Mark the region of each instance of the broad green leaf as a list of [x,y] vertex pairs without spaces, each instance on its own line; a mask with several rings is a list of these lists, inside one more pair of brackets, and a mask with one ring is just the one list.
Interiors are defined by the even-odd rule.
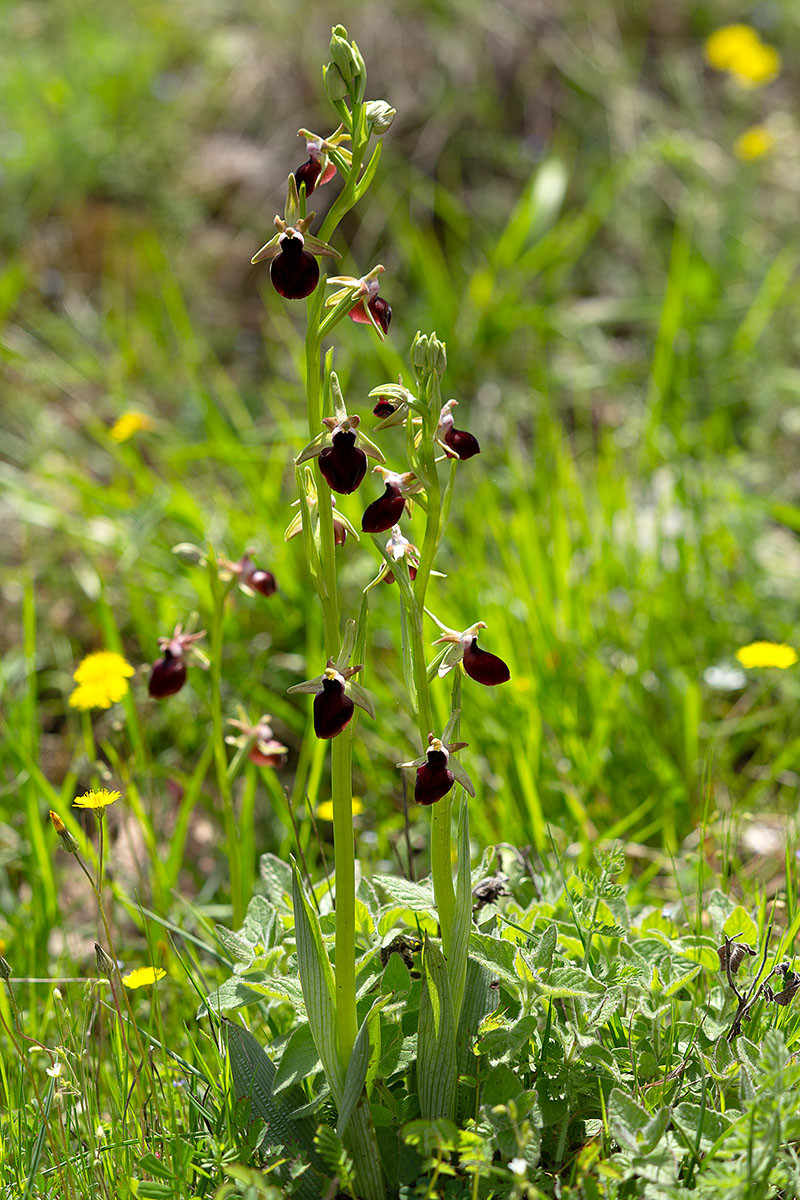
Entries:
[[496,979],[506,984],[516,991],[520,989],[520,981],[514,966],[516,949],[513,943],[497,937],[472,931],[470,936],[469,947],[470,956],[488,971],[492,979]]
[[418,883],[399,877],[377,874],[372,877],[373,884],[377,886],[379,890],[385,893],[393,900],[415,911],[422,911],[435,912],[435,903],[431,882]]
[[423,985],[419,1010],[417,1075],[420,1106],[423,1119],[454,1118],[457,1080],[456,1034],[446,962],[438,945],[426,938],[423,950]]
[[738,941],[747,943],[756,949],[758,945],[758,929],[756,924],[745,908],[739,904],[729,915],[722,926],[722,932],[729,937],[735,937]]
[[282,1053],[273,1084],[273,1093],[277,1094],[284,1089],[313,1075],[320,1069],[321,1064],[309,1024],[304,1022],[295,1027]]
[[617,1087],[611,1090],[608,1105],[609,1118],[616,1137],[639,1155],[648,1155],[652,1153],[665,1131],[670,1119],[669,1109],[662,1108],[653,1117],[626,1093]]
[[303,886],[295,865],[293,873],[293,899],[299,971],[309,1024],[333,1094],[338,1106],[341,1100],[344,1083],[344,1074],[338,1053],[335,1008],[335,985],[333,971],[323,942],[317,914],[305,895]]
[[259,874],[266,887],[269,899],[274,903],[284,908],[288,907],[287,900],[292,894],[292,872],[290,867],[284,862],[271,853],[265,853],[259,860]]
[[232,931],[221,925],[215,925],[215,932],[224,949],[235,959],[248,964],[253,961],[254,955],[253,945],[238,933]]
[[384,996],[376,1000],[365,1017],[358,1031],[348,1065],[338,1115],[336,1131],[340,1138],[344,1136],[356,1106],[370,1080],[370,1075],[373,1079],[380,1055],[381,1042],[380,1031],[380,1009],[388,1002],[389,996]]
[[548,982],[538,981],[533,985],[540,998],[576,998],[587,999],[602,996],[606,990],[604,985],[579,967],[570,966],[551,970]]
[[[277,1069],[266,1051],[252,1034],[242,1026],[226,1020],[223,1026],[230,1065],[232,1087],[237,1100],[248,1099],[251,1104],[251,1118],[261,1119],[268,1125],[270,1140],[284,1146],[288,1153],[300,1156],[312,1164],[316,1162],[314,1143],[315,1122],[307,1117],[295,1117],[296,1110],[304,1105],[306,1097],[299,1087],[289,1088],[277,1098],[272,1091]],[[308,1172],[302,1177],[296,1194],[303,1200],[317,1200],[321,1183]]]
[[683,974],[674,979],[664,987],[660,994],[662,998],[669,998],[674,995],[689,983],[699,974],[702,968],[699,964]]
[[527,954],[527,961],[532,968],[546,976],[551,969],[553,957],[557,942],[558,932],[556,924],[550,924],[538,940],[533,950]]
[[399,953],[393,952],[390,956],[383,974],[381,985],[382,992],[386,993],[407,992],[411,986],[411,977],[409,969]]

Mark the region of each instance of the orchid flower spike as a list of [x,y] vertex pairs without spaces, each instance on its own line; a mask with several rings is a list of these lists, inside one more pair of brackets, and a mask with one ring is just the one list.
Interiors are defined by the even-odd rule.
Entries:
[[248,759],[257,766],[280,767],[286,763],[288,752],[287,747],[275,739],[270,722],[272,718],[267,714],[261,716],[255,725],[251,724],[243,708],[239,707],[239,720],[229,719],[227,724],[239,731],[238,736],[230,735],[225,738],[226,743],[241,749],[248,747]]
[[259,593],[268,597],[274,594],[277,590],[277,583],[273,574],[256,566],[251,556],[254,551],[250,549],[235,563],[223,558],[218,559],[219,576],[224,581],[229,581],[235,577],[240,588],[247,594]]
[[432,732],[428,737],[428,746],[425,754],[413,760],[396,765],[400,768],[416,768],[415,801],[423,806],[429,806],[441,799],[450,791],[456,781],[463,786],[470,796],[474,796],[475,792],[471,780],[458,761],[453,757],[454,753],[466,747],[469,743],[448,741],[459,715],[457,710],[452,716],[441,738],[436,738]]
[[[156,699],[162,699],[177,693],[184,686],[187,676],[185,653],[193,647],[194,643],[205,637],[205,630],[194,633],[182,632],[182,626],[178,624],[171,637],[159,637],[158,643],[163,655],[152,665],[148,688],[150,696]],[[195,657],[199,659],[199,665],[206,667],[205,657],[195,652]]]
[[372,702],[368,694],[352,677],[363,669],[363,664],[352,667],[347,666],[354,647],[356,626],[354,621],[347,621],[342,647],[337,660],[329,659],[326,668],[319,676],[288,688],[290,694],[305,693],[314,694],[313,715],[315,735],[321,739],[330,739],[342,732],[353,716],[355,704],[374,719],[375,714]]
[[428,613],[442,631],[442,635],[433,644],[445,644],[449,647],[444,653],[438,668],[438,675],[443,678],[460,662],[469,676],[485,686],[494,686],[510,680],[510,672],[506,663],[500,658],[479,648],[477,642],[477,632],[488,627],[484,622],[478,622],[463,631],[456,631],[443,626],[429,611]]
[[311,441],[294,461],[297,466],[317,456],[321,472],[332,490],[341,494],[350,494],[358,488],[366,473],[368,455],[382,464],[385,460],[381,450],[359,429],[360,419],[357,415],[349,416],[346,411],[336,373],[331,371],[330,382],[335,405],[335,416],[323,418],[324,431]]
[[455,399],[451,399],[442,407],[436,435],[436,439],[443,448],[448,456],[464,460],[468,459],[480,453],[480,446],[478,440],[471,434],[466,431],[455,428],[452,410],[458,403]]
[[378,533],[388,530],[398,523],[404,511],[409,498],[423,490],[423,485],[412,472],[396,473],[377,465],[374,470],[380,472],[384,478],[385,488],[383,495],[369,505],[363,514],[361,527],[363,532]]
[[299,201],[295,176],[290,174],[284,218],[276,216],[274,220],[277,232],[251,259],[253,265],[270,260],[270,280],[280,295],[288,299],[302,299],[311,294],[319,283],[320,269],[315,256],[341,257],[338,251],[308,233],[308,229],[317,214],[313,212],[304,217],[298,217]]
[[[349,533],[359,542],[359,534],[347,517],[337,511],[335,497],[331,495],[331,505],[334,510],[333,521],[334,542],[337,546],[344,545]],[[316,527],[318,502],[318,495],[310,467],[305,466],[303,485],[305,496],[306,506],[310,516]],[[284,538],[287,542],[302,532],[303,526],[303,512],[301,508],[293,517],[284,534]],[[300,507],[301,502],[300,498],[292,503],[292,507]]]
[[328,157],[331,150],[337,151],[346,164],[350,165],[352,161],[352,152],[341,144],[350,140],[351,135],[344,131],[344,126],[340,125],[336,131],[326,139],[302,128],[298,132],[298,136],[304,139],[308,159],[294,174],[298,189],[303,183],[306,188],[306,196],[310,197],[316,187],[322,186],[333,178],[337,171],[336,164]]
[[350,317],[355,323],[372,324],[381,339],[388,333],[392,315],[392,308],[379,294],[379,276],[385,269],[379,264],[366,275],[360,278],[345,276],[329,276],[325,284],[337,285],[340,289],[326,299],[326,307],[334,307],[347,298],[354,303],[349,312]]

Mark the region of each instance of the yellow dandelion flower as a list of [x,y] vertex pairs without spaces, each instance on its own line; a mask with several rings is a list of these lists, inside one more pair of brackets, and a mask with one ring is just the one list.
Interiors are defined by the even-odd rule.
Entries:
[[756,31],[748,25],[734,24],[720,28],[710,35],[705,44],[706,61],[715,69],[728,72],[742,87],[753,88],[760,87],[774,79],[780,71],[781,61],[778,51],[762,42]]
[[763,125],[755,125],[743,132],[736,140],[733,147],[734,153],[741,161],[748,162],[756,160],[768,154],[774,149],[776,142],[775,136]]
[[764,641],[759,641],[742,647],[736,651],[736,658],[744,668],[757,668],[774,667],[783,669],[793,666],[798,660],[798,655],[794,648],[786,644],[780,644]]
[[[316,816],[321,820],[329,822],[333,822],[333,806],[332,801],[324,801],[316,808]],[[354,817],[364,812],[364,806],[359,797],[355,796],[352,799],[352,811]]]
[[84,710],[99,708],[107,709],[113,703],[122,699],[129,690],[128,680],[134,673],[134,668],[120,655],[114,652],[100,651],[89,655],[83,659],[74,673],[73,678],[78,685],[69,696],[69,706]]
[[731,70],[735,62],[756,48],[761,44],[759,36],[753,28],[747,25],[739,23],[724,26],[714,31],[707,39],[705,45],[705,54],[706,60],[712,68],[721,71]]
[[145,967],[136,969],[122,977],[122,982],[130,989],[135,989],[144,986],[149,986],[165,977],[167,973],[164,969],[160,968]]
[[154,423],[151,417],[141,411],[129,411],[120,416],[109,430],[109,437],[117,443],[123,443],[139,432],[146,432],[154,429]]
[[73,801],[73,806],[79,808],[88,809],[101,810],[120,799],[121,793],[118,791],[109,791],[106,789],[97,789],[88,791]]

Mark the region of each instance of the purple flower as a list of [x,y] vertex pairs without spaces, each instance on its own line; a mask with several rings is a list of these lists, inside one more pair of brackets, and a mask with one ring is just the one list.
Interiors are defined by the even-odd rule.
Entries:
[[381,339],[387,334],[392,316],[392,308],[379,294],[379,276],[385,269],[380,263],[366,275],[360,278],[348,276],[330,276],[325,282],[330,285],[338,286],[340,289],[327,298],[325,307],[334,307],[346,301],[349,306],[348,314],[355,323],[372,324]]
[[383,475],[385,486],[383,495],[369,505],[363,514],[361,527],[363,532],[376,533],[387,531],[398,523],[405,509],[408,498],[423,489],[415,474],[408,472],[399,474],[378,466],[374,469]]
[[[185,652],[206,635],[204,630],[191,634],[182,632],[182,625],[177,625],[171,637],[162,637],[158,639],[159,647],[162,651],[162,657],[152,664],[148,687],[150,696],[157,699],[162,699],[175,694],[184,686],[187,676]],[[201,657],[201,665],[206,665]]]
[[438,668],[439,677],[445,677],[460,661],[469,676],[485,686],[495,686],[510,680],[510,672],[506,663],[499,657],[483,650],[477,645],[477,632],[488,627],[482,622],[478,622],[463,631],[459,632],[440,625],[443,632],[434,644],[445,644],[449,647],[445,652]]
[[336,660],[329,659],[326,668],[320,675],[289,688],[289,694],[303,693],[314,694],[313,713],[315,734],[318,738],[328,740],[340,734],[351,720],[354,712],[354,705],[358,705],[374,719],[374,709],[369,695],[352,677],[363,669],[363,664],[348,668],[347,664],[352,653],[355,639],[355,621],[348,621],[341,650]]
[[416,768],[415,793],[415,801],[424,806],[429,806],[441,799],[450,791],[456,781],[462,785],[470,796],[475,796],[474,788],[467,774],[452,754],[468,746],[463,742],[450,742],[446,740],[452,732],[459,714],[457,711],[452,716],[441,738],[436,738],[432,732],[428,737],[428,746],[424,755],[410,761],[398,764],[399,768]]
[[290,174],[284,218],[276,216],[274,222],[278,233],[251,258],[253,264],[269,260],[271,282],[280,295],[288,299],[301,299],[311,294],[319,283],[320,272],[317,256],[340,258],[338,251],[308,233],[308,229],[316,214],[312,212],[305,217],[298,217],[299,201],[295,177]]
[[358,488],[366,473],[368,455],[380,463],[384,461],[382,451],[359,429],[360,417],[348,415],[341,400],[341,393],[336,375],[331,372],[331,386],[336,402],[336,416],[323,418],[324,432],[318,435],[303,450],[295,461],[296,466],[316,456],[319,460],[320,471],[332,490],[341,494],[350,494]]
[[436,436],[437,440],[449,456],[464,460],[468,459],[481,452],[478,440],[471,434],[466,431],[455,428],[452,409],[458,402],[452,399],[443,406],[441,411]]

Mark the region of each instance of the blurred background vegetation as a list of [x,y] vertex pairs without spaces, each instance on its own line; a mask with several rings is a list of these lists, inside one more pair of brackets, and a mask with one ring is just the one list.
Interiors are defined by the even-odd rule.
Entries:
[[[800,172],[797,95],[800,22],[793,0],[755,4],[556,0],[298,3],[31,0],[5,4],[0,60],[0,340],[2,624],[0,628],[0,935],[18,972],[43,973],[83,895],[65,884],[46,814],[98,779],[127,795],[109,815],[116,843],[111,866],[122,890],[164,909],[173,887],[207,905],[224,904],[228,875],[209,742],[209,678],[196,668],[182,693],[161,704],[146,697],[147,666],[157,655],[156,639],[195,610],[208,622],[209,589],[202,569],[181,564],[170,548],[188,540],[236,558],[249,545],[280,582],[275,598],[236,596],[225,621],[225,715],[270,713],[291,757],[277,779],[247,770],[236,787],[250,879],[258,852],[292,845],[282,786],[291,789],[303,837],[312,836],[306,812],[326,798],[324,749],[308,738],[309,704],[285,689],[318,669],[319,623],[296,542],[282,541],[294,497],[293,454],[307,440],[299,379],[302,312],[282,302],[250,260],[282,208],[287,174],[305,159],[297,128],[331,132],[320,72],[334,20],[358,40],[369,68],[368,95],[396,106],[376,187],[347,225],[342,270],[358,275],[380,261],[394,318],[387,343],[346,322],[335,357],[350,409],[367,414],[367,391],[402,372],[413,332],[434,330],[448,343],[447,395],[459,399],[458,423],[480,437],[483,455],[463,465],[431,608],[451,627],[488,622],[483,644],[512,663],[513,683],[492,691],[465,683],[463,718],[470,770],[480,783],[471,819],[479,842],[503,839],[548,855],[551,838],[581,855],[595,839],[623,838],[646,886],[674,852],[694,850],[701,821],[716,861],[746,862],[768,884],[780,867],[797,794],[800,727],[798,670],[742,672],[734,650],[755,638],[796,641],[800,525],[797,200]],[[374,592],[368,684],[378,700],[378,721],[359,724],[357,779],[365,857],[404,861],[401,781],[393,764],[417,751],[398,658],[399,624],[394,589]],[[746,20],[782,55],[778,78],[749,90],[705,63],[704,40],[720,24]],[[127,704],[84,720],[66,704],[77,662],[95,648],[120,649],[138,670]],[[377,565],[370,548],[349,542],[339,558],[352,612]],[[114,420],[135,409],[155,423],[122,444],[108,436]],[[768,128],[766,152],[750,158],[737,139],[754,125]],[[342,503],[355,521],[374,487]],[[426,825],[414,831],[423,872]],[[314,197],[324,212],[336,183]]]

